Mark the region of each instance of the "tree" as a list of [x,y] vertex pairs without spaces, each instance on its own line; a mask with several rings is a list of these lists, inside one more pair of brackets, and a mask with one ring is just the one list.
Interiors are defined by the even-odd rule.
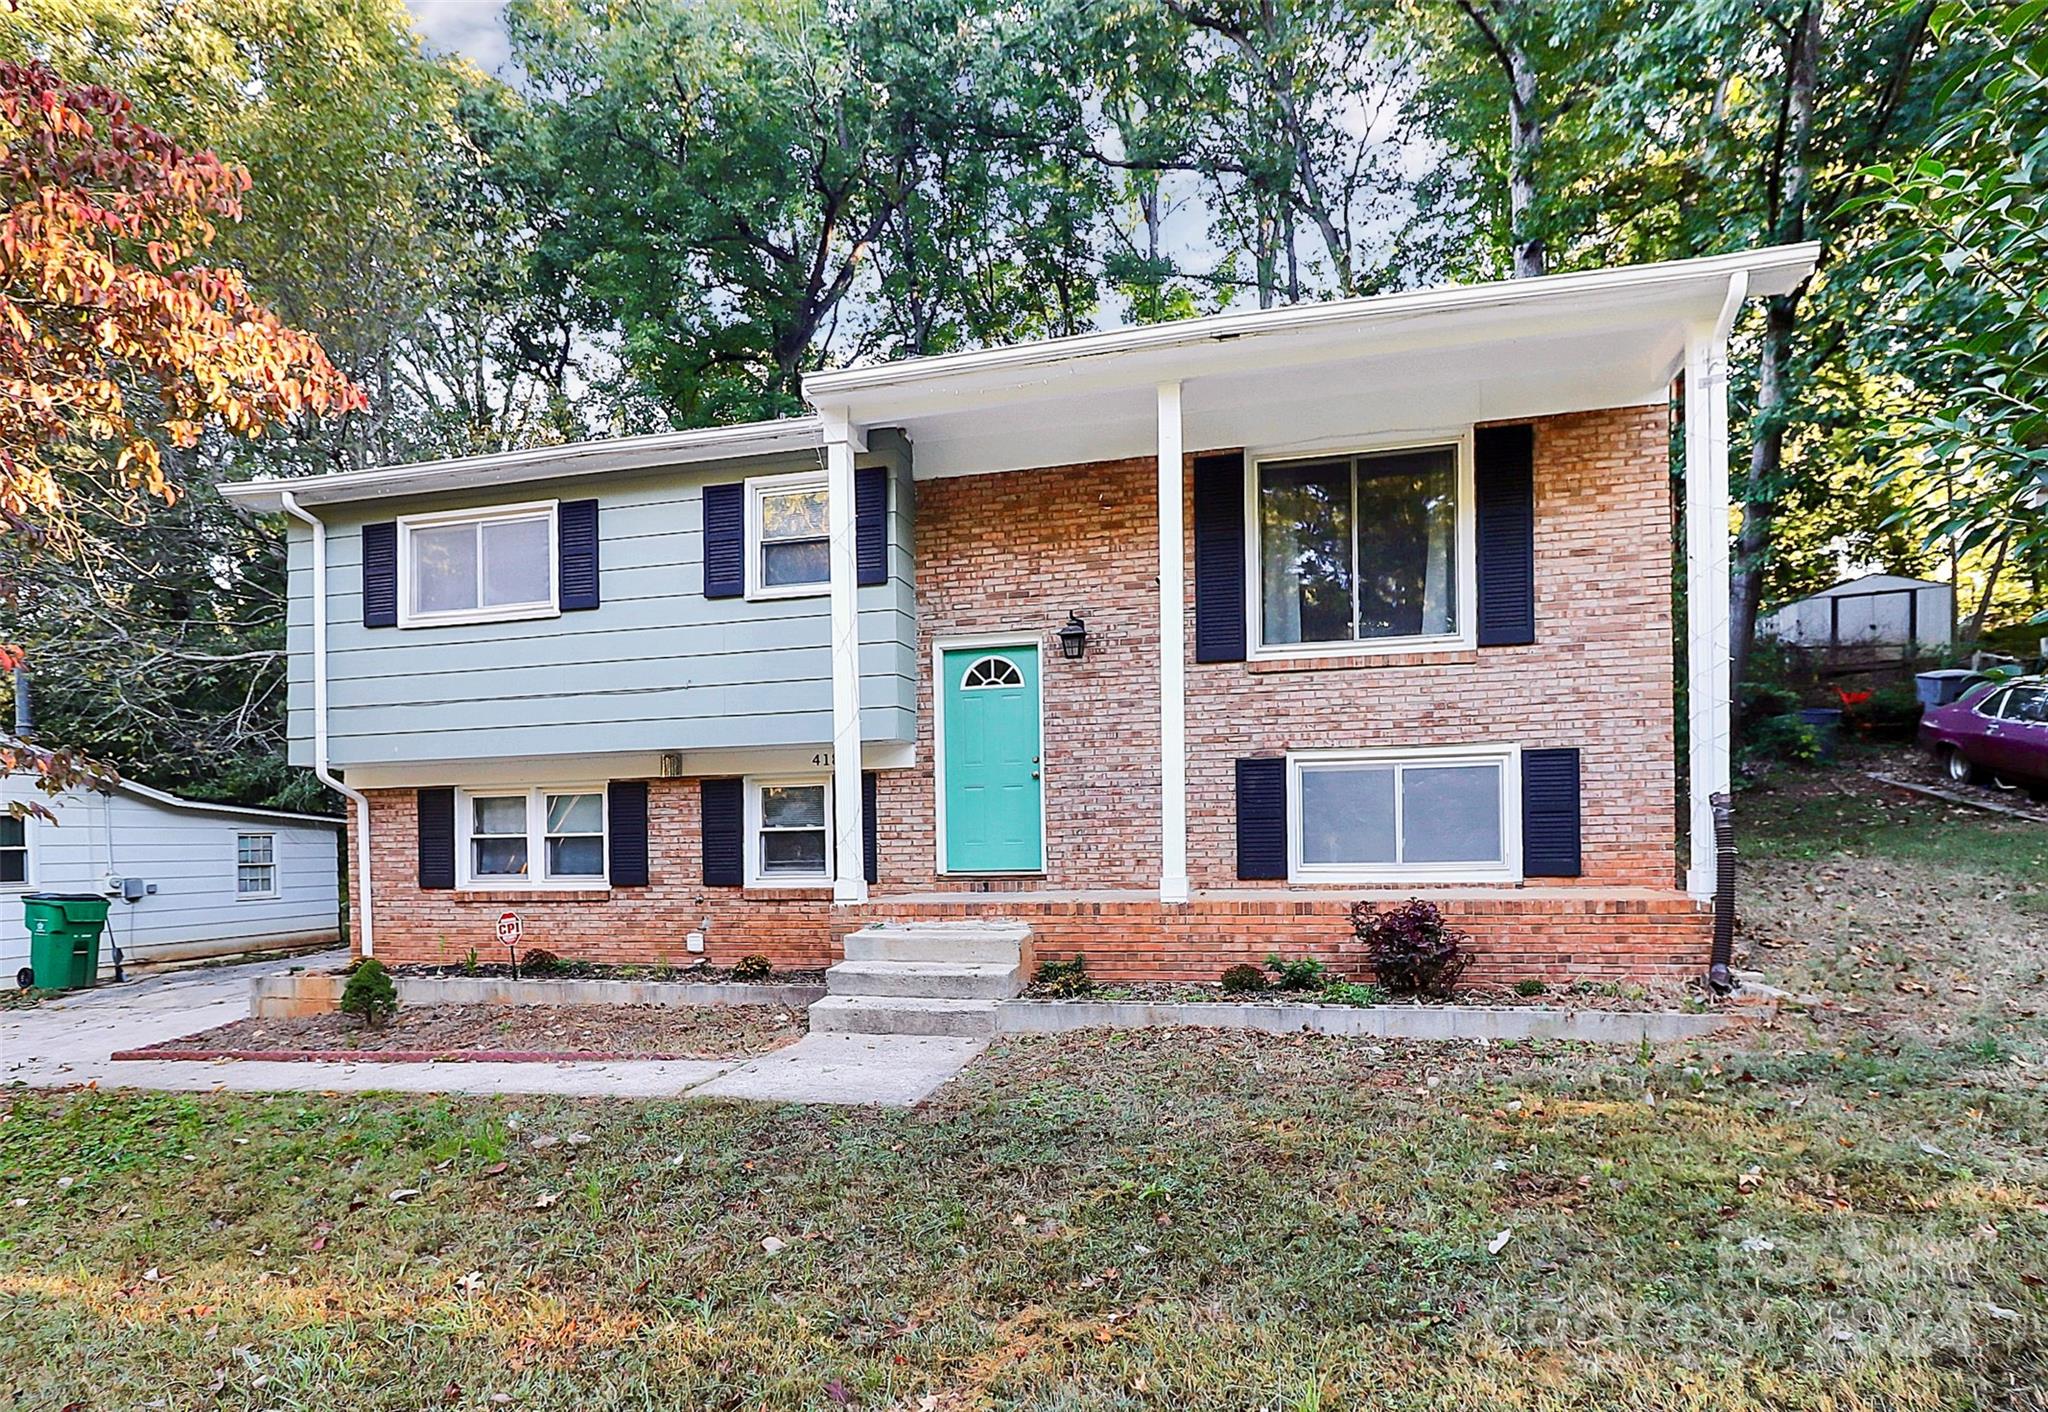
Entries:
[[[1965,637],[1975,639],[1989,614],[2008,565],[2034,565],[2036,584],[2048,551],[2048,239],[2048,0],[2011,5],[1954,4],[1938,14],[1935,28],[1949,43],[1963,42],[1977,55],[1943,90],[1945,118],[1911,160],[1872,168],[1870,206],[1897,223],[1897,233],[1878,251],[1884,318],[1870,337],[1872,356],[1910,388],[1905,426],[1891,420],[1874,430],[1903,454],[1885,483],[1908,488],[1914,503],[1900,518],[1917,524],[1929,543],[1988,556],[1978,600],[1965,625]],[[1943,331],[1932,340],[1918,335],[1928,327]]]
[[[108,87],[70,85],[43,64],[3,62],[0,76],[0,389],[0,516],[7,580],[14,580],[24,549],[76,539],[78,492],[103,491],[139,520],[152,502],[174,503],[179,489],[164,456],[196,448],[209,422],[252,440],[276,425],[362,408],[363,392],[333,366],[313,336],[293,328],[253,298],[237,271],[199,262],[223,221],[238,218],[249,175],[208,152],[191,152],[135,119],[129,101]],[[0,740],[9,768],[34,767],[53,790],[75,781],[68,759],[10,736]]]

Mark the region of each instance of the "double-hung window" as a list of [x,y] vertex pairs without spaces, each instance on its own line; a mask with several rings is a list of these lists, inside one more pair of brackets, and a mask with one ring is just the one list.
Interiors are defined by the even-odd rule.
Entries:
[[16,888],[29,886],[30,881],[28,819],[0,813],[0,888]]
[[831,882],[833,875],[830,787],[825,779],[749,779],[745,782],[748,886],[813,886]]
[[501,621],[554,615],[558,610],[557,505],[553,501],[409,517],[399,520],[400,605],[402,625]]
[[236,869],[236,894],[239,899],[257,899],[276,897],[278,892],[277,864],[275,854],[275,836],[270,833],[242,833],[237,835]]
[[795,475],[758,478],[748,481],[748,593],[755,599],[814,595],[829,591],[829,535],[826,480],[809,472]]
[[1420,645],[1462,645],[1469,640],[1474,590],[1466,467],[1470,460],[1459,443],[1371,452],[1256,462],[1251,475],[1253,617],[1261,649],[1295,651],[1318,645],[1359,650],[1394,650]]
[[605,886],[607,875],[605,795],[597,790],[535,788],[526,790],[476,790],[465,793],[457,815],[464,835],[461,851],[466,885],[478,887],[530,886],[537,887]]
[[1520,771],[1515,747],[1471,746],[1421,750],[1381,750],[1306,753],[1289,756],[1290,876],[1302,880],[1359,881],[1517,881],[1520,876]]

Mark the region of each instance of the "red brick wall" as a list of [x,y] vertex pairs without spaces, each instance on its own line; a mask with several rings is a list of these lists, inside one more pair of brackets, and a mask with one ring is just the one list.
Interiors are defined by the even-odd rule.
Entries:
[[[412,793],[373,794],[379,951],[392,959],[460,961],[472,946],[488,957],[496,915],[510,905],[525,917],[530,945],[612,963],[686,962],[683,936],[709,918],[706,955],[717,965],[757,951],[784,967],[828,964],[838,935],[878,915],[938,915],[958,908],[906,903],[905,894],[966,885],[992,894],[985,908],[1033,921],[1041,956],[1086,951],[1103,974],[1212,977],[1224,965],[1291,945],[1338,952],[1348,937],[1342,906],[1362,888],[1336,887],[1273,902],[1272,886],[1235,879],[1233,760],[1288,749],[1495,742],[1581,747],[1585,877],[1531,889],[1466,890],[1445,907],[1482,945],[1481,977],[1681,974],[1703,966],[1707,918],[1677,892],[1669,482],[1664,408],[1635,408],[1545,418],[1536,425],[1536,646],[1297,664],[1194,664],[1188,651],[1190,881],[1200,890],[1262,889],[1268,897],[1203,900],[1188,908],[1030,897],[1045,890],[1156,888],[1159,869],[1156,530],[1153,463],[1145,459],[922,482],[917,487],[916,538],[921,677],[918,764],[878,780],[881,882],[870,908],[833,914],[826,895],[702,887],[695,781],[655,781],[650,798],[651,888],[580,894],[422,893],[415,887]],[[1045,878],[958,884],[935,875],[931,652],[934,636],[1034,632],[1042,641],[1048,870]],[[1051,635],[1073,610],[1088,620],[1089,653],[1079,664],[1061,660]]]

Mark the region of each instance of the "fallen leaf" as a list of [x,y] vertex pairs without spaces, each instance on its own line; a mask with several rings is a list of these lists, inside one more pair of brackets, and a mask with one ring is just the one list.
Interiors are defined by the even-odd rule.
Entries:
[[402,1202],[415,1198],[421,1194],[421,1190],[417,1188],[398,1188],[388,1193],[388,1199],[394,1202]]
[[1512,1232],[1506,1228],[1499,1232],[1488,1242],[1487,1250],[1490,1255],[1497,1255],[1502,1251],[1512,1238]]

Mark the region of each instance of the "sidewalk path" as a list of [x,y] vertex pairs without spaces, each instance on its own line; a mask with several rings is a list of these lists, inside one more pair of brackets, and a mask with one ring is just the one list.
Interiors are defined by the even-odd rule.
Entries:
[[109,1055],[246,1018],[250,978],[345,963],[346,953],[338,951],[165,973],[55,998],[35,1008],[0,1012],[0,1083],[38,1087],[99,1086],[194,1091],[395,1091],[476,1094],[548,1094],[595,1097],[701,1097],[880,1106],[912,1106],[937,1089],[982,1051],[981,1042],[894,1036],[815,1035],[752,1061],[639,1061],[409,1064],[234,1061],[113,1061]]

